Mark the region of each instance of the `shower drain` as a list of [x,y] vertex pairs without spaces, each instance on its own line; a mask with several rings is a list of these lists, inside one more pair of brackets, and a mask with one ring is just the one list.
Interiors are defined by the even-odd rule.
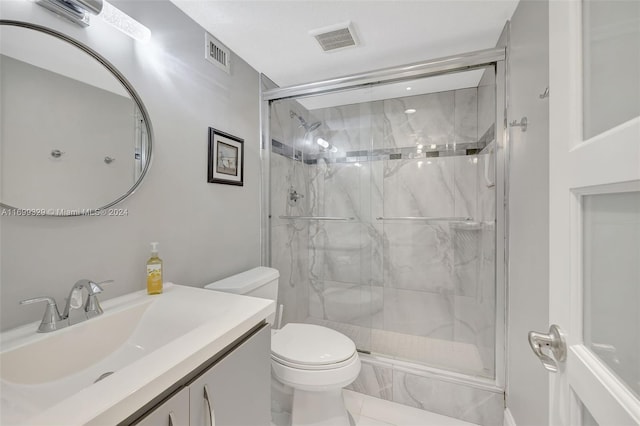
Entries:
[[97,379],[93,382],[96,383],[113,374],[115,372],[112,371],[104,373],[97,378]]

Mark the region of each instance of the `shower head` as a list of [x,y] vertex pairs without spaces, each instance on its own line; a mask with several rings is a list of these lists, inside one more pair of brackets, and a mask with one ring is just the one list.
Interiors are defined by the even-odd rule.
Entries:
[[321,125],[321,122],[315,122],[310,124],[306,122],[306,120],[293,111],[290,111],[290,117],[293,118],[297,118],[300,123],[299,127],[303,127],[307,133],[315,130]]

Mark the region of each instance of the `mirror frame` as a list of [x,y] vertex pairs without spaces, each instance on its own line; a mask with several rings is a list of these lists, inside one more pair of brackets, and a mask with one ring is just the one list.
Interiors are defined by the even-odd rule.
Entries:
[[[134,193],[144,178],[151,165],[153,157],[153,134],[148,112],[144,104],[132,85],[118,70],[118,69],[96,51],[82,43],[60,32],[41,25],[19,21],[0,19],[0,25],[15,26],[37,31],[44,33],[62,40],[78,48],[85,53],[91,56],[107,69],[123,86],[136,104],[144,118],[147,136],[146,149],[148,159],[145,164],[138,178],[126,193],[115,200],[97,208],[85,209],[79,209],[69,208],[69,214],[39,214],[36,216],[59,217],[90,216],[100,215],[100,212],[119,203]],[[24,210],[19,207],[11,206],[0,201],[0,206],[7,209],[16,210]]]

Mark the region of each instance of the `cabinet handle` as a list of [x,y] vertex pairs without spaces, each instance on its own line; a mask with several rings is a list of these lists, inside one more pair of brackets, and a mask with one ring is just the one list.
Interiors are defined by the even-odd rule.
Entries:
[[171,410],[171,412],[169,412],[169,426],[177,426],[174,419],[174,414]]
[[209,394],[208,387],[205,383],[204,388],[204,397],[206,404],[207,402],[209,418],[210,422],[210,426],[215,426],[215,416],[210,399]]

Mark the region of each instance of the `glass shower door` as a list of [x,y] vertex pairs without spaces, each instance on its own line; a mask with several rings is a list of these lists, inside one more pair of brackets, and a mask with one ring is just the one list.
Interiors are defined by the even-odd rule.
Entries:
[[495,377],[496,335],[496,298],[495,71],[494,66],[467,72],[300,99],[276,101],[271,103],[271,199],[272,265],[281,271],[281,301],[285,306],[285,322],[306,322],[328,326],[353,338],[359,350],[381,356],[484,378]]
[[272,265],[281,272],[280,301],[285,307],[284,322],[304,322],[327,326],[343,333],[352,338],[360,351],[369,352],[371,343],[372,313],[375,296],[371,291],[370,253],[371,239],[368,222],[370,215],[367,198],[369,181],[367,164],[357,153],[368,150],[361,145],[371,139],[367,136],[369,119],[362,119],[362,113],[357,105],[334,108],[315,108],[309,103],[288,100],[271,103],[271,236]]

